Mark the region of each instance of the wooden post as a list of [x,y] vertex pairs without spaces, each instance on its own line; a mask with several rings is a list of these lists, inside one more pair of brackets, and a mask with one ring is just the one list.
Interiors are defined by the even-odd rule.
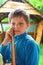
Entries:
[[[35,25],[34,34],[34,39],[36,39],[36,27]],[[37,24],[36,23],[36,25],[37,25]]]
[[37,33],[36,41],[39,45],[40,44],[42,35],[43,25],[43,19],[39,24],[39,25]]
[[14,40],[14,37],[12,35],[12,65],[16,65],[16,61],[15,52]]

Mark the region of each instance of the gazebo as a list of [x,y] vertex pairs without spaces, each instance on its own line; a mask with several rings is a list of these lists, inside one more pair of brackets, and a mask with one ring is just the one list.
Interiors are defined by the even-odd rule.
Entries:
[[[31,4],[28,4],[26,3],[24,4],[24,3],[20,3],[21,2],[7,1],[2,7],[0,7],[0,24],[1,24],[1,27],[3,23],[1,21],[4,18],[7,17],[9,12],[10,12],[16,8],[20,7],[20,8],[25,9],[30,14],[30,18],[35,18],[39,20],[37,22],[39,22],[38,24],[40,25],[38,26],[38,30],[37,30],[37,36],[35,36],[36,35],[36,33],[34,32],[34,37],[35,39],[38,42],[39,45],[41,40],[41,36],[42,36],[42,29],[43,29],[43,26],[42,25],[43,25],[43,17],[42,14],[37,10]],[[2,27],[2,30],[3,30],[3,27]],[[40,22],[39,21],[40,21]],[[36,37],[36,38],[35,37]]]
[[[24,3],[22,3],[18,2],[20,3],[12,1],[7,1],[1,8],[0,6],[0,22],[1,26],[3,23],[1,21],[3,18],[7,17],[9,12],[10,12],[16,8],[20,7],[21,8],[25,10],[29,13],[31,18],[35,18],[39,21],[41,22],[38,22],[38,23],[37,36],[36,34],[34,31],[34,38],[35,36],[36,35],[36,41],[39,45],[41,40],[42,35],[43,25],[43,17],[41,13],[37,10],[30,4]],[[14,51],[14,49],[12,53],[13,55]],[[13,38],[12,40],[14,41]],[[12,56],[14,57],[14,55]],[[12,59],[14,60],[14,58]],[[3,27],[2,28],[3,30]],[[12,41],[12,43],[13,43],[13,42]],[[13,47],[13,46],[12,45],[12,47]],[[13,62],[14,62],[15,61],[13,61]],[[14,65],[14,64],[13,63],[13,65]]]

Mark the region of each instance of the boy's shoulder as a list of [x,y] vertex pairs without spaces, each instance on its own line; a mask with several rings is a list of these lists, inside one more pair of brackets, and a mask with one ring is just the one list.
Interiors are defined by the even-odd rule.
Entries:
[[28,45],[32,45],[34,47],[35,46],[39,47],[37,42],[29,35],[27,34],[25,37],[26,42]]
[[27,34],[25,37],[26,40],[34,40],[31,36]]

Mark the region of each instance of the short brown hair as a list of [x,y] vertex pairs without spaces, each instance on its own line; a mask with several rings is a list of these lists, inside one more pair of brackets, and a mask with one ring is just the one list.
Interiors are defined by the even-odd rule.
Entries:
[[21,9],[17,9],[9,13],[8,17],[10,22],[12,21],[10,20],[14,17],[18,17],[19,16],[23,17],[26,22],[28,23],[29,21],[29,16],[26,12],[26,11]]

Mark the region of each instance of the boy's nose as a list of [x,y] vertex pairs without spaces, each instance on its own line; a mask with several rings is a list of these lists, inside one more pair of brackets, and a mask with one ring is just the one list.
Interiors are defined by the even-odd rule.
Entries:
[[16,31],[18,29],[18,25],[16,25],[14,27]]
[[17,24],[15,24],[14,27],[17,28],[20,26]]
[[11,26],[13,29],[17,29],[19,27],[17,25],[13,25]]

